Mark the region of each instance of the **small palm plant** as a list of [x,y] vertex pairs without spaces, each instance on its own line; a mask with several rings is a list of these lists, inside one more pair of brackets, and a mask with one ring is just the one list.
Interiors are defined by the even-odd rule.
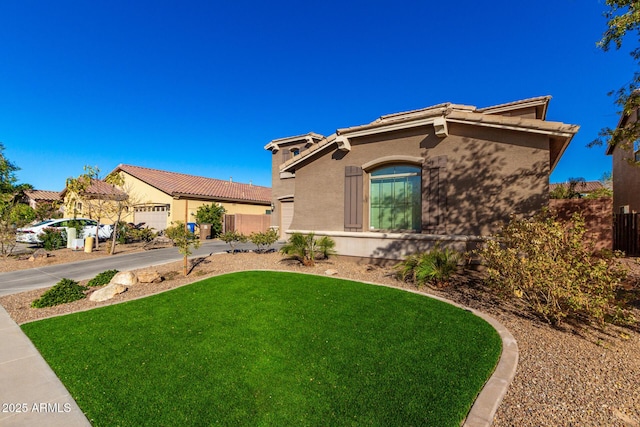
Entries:
[[316,259],[326,259],[336,254],[335,247],[335,242],[327,236],[316,239],[314,233],[310,233],[305,235],[301,233],[293,233],[285,245],[281,248],[280,252],[286,255],[289,255],[298,260],[305,266],[314,266]]
[[442,249],[438,246],[428,252],[420,253],[409,256],[395,267],[397,271],[398,278],[404,281],[410,281],[414,283],[419,287],[428,283],[439,286],[447,284],[453,275],[459,270],[461,262],[463,258],[459,252],[448,248]]

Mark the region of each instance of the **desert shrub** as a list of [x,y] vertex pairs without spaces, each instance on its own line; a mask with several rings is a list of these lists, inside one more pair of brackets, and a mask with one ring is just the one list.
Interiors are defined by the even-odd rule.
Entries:
[[521,299],[529,308],[552,324],[558,324],[569,317],[581,320],[596,320],[603,323],[610,315],[621,313],[616,298],[616,291],[627,272],[614,257],[595,256],[593,245],[584,239],[585,229],[583,218],[577,213],[568,221],[560,221],[545,211],[530,219],[519,219],[514,217],[494,238],[488,240],[478,252],[487,268],[487,281],[503,295]]
[[404,281],[410,281],[414,283],[419,287],[428,284],[440,286],[446,285],[454,274],[458,272],[460,265],[463,260],[463,255],[459,252],[449,248],[441,249],[438,245],[435,248],[427,252],[410,255],[404,260],[395,266],[398,278]]
[[39,237],[42,243],[42,246],[47,250],[54,250],[66,247],[67,242],[67,238],[65,230],[59,230],[52,228],[45,228],[42,235]]
[[98,274],[87,283],[88,288],[89,287],[102,286],[108,284],[111,280],[119,271],[114,269],[112,270],[107,270]]
[[236,245],[239,243],[244,243],[249,239],[245,235],[236,231],[228,231],[218,236],[221,240],[229,244],[231,248],[231,253],[236,253]]
[[257,246],[259,252],[265,252],[269,250],[273,244],[277,243],[278,237],[278,232],[274,229],[269,229],[268,231],[257,233],[252,233],[249,237],[250,241]]
[[116,232],[116,241],[121,244],[125,244],[130,242],[129,239],[129,231],[131,227],[125,222],[121,221],[120,221],[115,228]]
[[71,302],[85,298],[84,292],[89,288],[80,285],[74,280],[63,278],[55,285],[44,293],[40,298],[33,301],[31,306],[35,308],[40,308],[49,307]]
[[314,233],[310,233],[305,235],[301,233],[293,233],[285,245],[281,248],[280,252],[298,259],[304,266],[314,266],[317,259],[326,259],[335,254],[335,241],[326,235],[316,239]]
[[125,244],[135,242],[149,242],[157,237],[158,233],[151,228],[147,227],[142,228],[136,227],[124,222],[120,222],[117,228],[117,239],[118,243]]
[[200,247],[200,243],[195,234],[187,229],[184,222],[178,221],[165,229],[165,235],[172,240],[175,246],[178,247],[179,252],[186,257],[191,255],[192,251],[192,247],[196,249]]
[[129,240],[135,242],[141,242],[139,241],[149,242],[157,236],[157,232],[154,232],[149,226],[144,228],[131,228],[128,232]]

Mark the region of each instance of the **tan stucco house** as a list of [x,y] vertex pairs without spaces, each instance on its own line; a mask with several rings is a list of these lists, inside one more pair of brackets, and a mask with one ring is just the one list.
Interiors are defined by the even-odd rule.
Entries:
[[340,129],[328,137],[314,133],[273,140],[264,147],[272,153],[273,206],[272,226],[279,227],[283,238],[295,231],[328,235],[336,241],[339,254],[367,258],[398,259],[409,253],[430,248],[437,242],[445,242],[460,249],[466,249],[483,236],[497,231],[499,225],[513,214],[530,215],[548,203],[549,176],[579,127],[546,120],[550,96],[544,96],[483,108],[447,103],[418,110],[386,115],[368,124]]
[[[111,224],[115,222],[117,217],[118,203],[128,199],[128,195],[122,191],[116,186],[98,179],[90,179],[81,194],[73,190],[68,186],[58,194],[63,203],[63,213],[66,218],[85,218],[94,219],[103,224]],[[122,218],[123,222],[127,220],[125,211],[125,217]]]
[[[632,147],[626,149],[621,146],[615,145],[608,145],[606,154],[612,156],[613,200],[615,213],[627,213],[640,212],[640,167],[633,164],[635,162],[640,162],[640,141],[635,141]],[[636,123],[638,119],[638,112],[637,110],[630,114],[623,114],[620,119],[617,128],[621,129]]]
[[144,222],[148,226],[160,231],[170,226],[172,221],[180,221],[195,222],[195,214],[200,206],[217,203],[223,206],[228,214],[241,214],[262,215],[271,212],[271,188],[249,184],[172,172],[130,165],[120,164],[111,173],[119,173],[124,179],[124,189],[135,201],[134,211],[129,221],[137,223]]

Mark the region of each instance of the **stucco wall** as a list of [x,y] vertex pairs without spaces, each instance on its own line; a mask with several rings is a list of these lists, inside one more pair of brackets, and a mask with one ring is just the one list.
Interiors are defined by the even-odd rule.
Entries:
[[629,164],[627,160],[633,157],[632,151],[626,151],[616,147],[613,152],[613,158],[612,171],[614,195],[613,199],[614,211],[618,213],[622,206],[628,205],[631,212],[640,212],[640,167],[636,167]]
[[507,221],[512,213],[530,215],[548,203],[549,155],[549,143],[547,137],[499,129],[481,128],[454,124],[449,128],[450,136],[441,141],[427,152],[428,156],[446,155],[448,159],[448,174],[447,197],[448,207],[446,232],[453,234],[484,235],[495,233],[503,222]]
[[282,179],[280,175],[280,166],[284,163],[283,158],[283,150],[289,150],[293,147],[301,147],[304,145],[300,143],[301,144],[292,144],[284,145],[278,151],[272,152],[272,197],[275,208],[271,215],[271,226],[278,227],[282,227],[282,211],[280,199],[286,196],[290,196],[294,195],[296,182],[293,176],[285,179]]
[[[428,137],[423,129],[422,131],[398,132],[393,135],[393,139],[389,139],[389,135],[355,139],[351,143],[351,151],[345,153],[337,150],[328,150],[320,157],[296,170],[295,207],[293,221],[291,225],[291,229],[300,229],[344,231],[344,190],[345,166],[361,166],[375,159],[399,154],[417,157],[421,157],[423,141]],[[364,204],[368,207],[368,184],[365,183]],[[368,225],[368,209],[364,209],[364,222]]]
[[[398,155],[427,159],[447,155],[447,213],[446,234],[467,235],[489,234],[496,231],[500,222],[508,219],[510,213],[531,213],[547,203],[549,164],[548,137],[502,130],[488,129],[452,124],[449,128],[449,136],[443,139],[435,136],[432,127],[424,127],[408,131],[381,134],[373,137],[351,139],[351,152],[328,150],[320,157],[297,168],[295,182],[295,211],[291,230],[344,231],[344,166],[362,166],[377,159]],[[369,230],[369,176],[365,171],[363,209],[364,231]]]
[[613,213],[612,209],[613,201],[611,198],[600,198],[598,199],[551,199],[549,203],[550,210],[563,220],[569,220],[574,212],[579,212],[583,217],[585,221],[585,238],[593,242],[596,249],[613,249]]

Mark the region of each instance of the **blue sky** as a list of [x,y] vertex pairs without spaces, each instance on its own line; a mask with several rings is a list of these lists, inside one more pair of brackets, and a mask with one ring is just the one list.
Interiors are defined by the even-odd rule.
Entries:
[[328,0],[320,2],[280,1],[149,1],[23,0],[0,2],[0,140],[5,146],[5,156],[21,169],[17,174],[20,182],[32,184],[36,189],[63,190],[66,178],[82,174],[84,165],[98,166],[104,175],[121,163],[270,186],[270,154],[262,148],[273,139],[312,132],[329,135],[339,128],[369,123],[382,115],[451,102],[482,107],[543,95],[552,95],[547,119],[582,126],[550,178],[556,183],[575,176],[595,181],[611,168],[611,159],[604,155],[604,148],[585,148],[603,126],[615,126],[619,114],[608,92],[629,82],[636,67],[628,53],[634,46],[627,44],[622,51],[603,52],[595,46],[606,27],[604,0],[540,0],[533,2],[459,0],[455,2]]

